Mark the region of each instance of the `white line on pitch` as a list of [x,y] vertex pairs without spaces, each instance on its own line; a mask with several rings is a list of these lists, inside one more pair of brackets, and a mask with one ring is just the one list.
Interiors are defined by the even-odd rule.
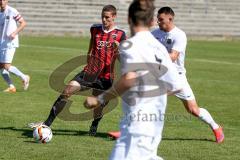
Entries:
[[[78,49],[72,48],[56,47],[45,46],[37,45],[30,45],[22,44],[21,46],[25,47],[34,48],[48,49],[57,50],[73,51],[87,52],[87,50]],[[187,58],[189,59],[185,59],[187,60],[199,62],[203,62],[210,63],[219,64],[234,65],[240,65],[240,63],[235,63],[224,61],[209,60],[205,59]]]
[[213,60],[201,59],[189,58],[186,60],[192,61],[201,62],[212,63],[216,64],[231,65],[240,65],[240,63],[235,63],[224,61],[217,61]]
[[47,49],[58,50],[73,51],[87,52],[87,50],[83,50],[74,48],[71,48],[57,47],[44,46],[38,45],[29,45],[23,44],[21,45],[22,47],[35,48]]

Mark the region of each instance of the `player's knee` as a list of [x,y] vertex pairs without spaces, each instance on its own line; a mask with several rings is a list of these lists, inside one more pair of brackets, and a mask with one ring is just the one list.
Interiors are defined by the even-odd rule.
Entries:
[[3,67],[2,68],[8,71],[11,65],[9,64],[3,64]]
[[70,98],[72,94],[70,89],[68,88],[66,88],[61,95],[62,99],[66,99]]
[[80,89],[80,86],[74,83],[71,82],[73,81],[71,81],[64,90],[62,94],[65,98],[67,98],[71,97],[72,94]]

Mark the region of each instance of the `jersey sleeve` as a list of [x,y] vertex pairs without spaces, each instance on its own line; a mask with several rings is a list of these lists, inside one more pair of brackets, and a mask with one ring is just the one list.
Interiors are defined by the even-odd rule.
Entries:
[[90,28],[91,38],[95,38],[94,37],[96,33],[98,28],[103,26],[100,24],[93,24]]
[[174,40],[173,43],[172,50],[174,50],[180,52],[185,52],[186,47],[187,43],[187,38],[185,33],[184,32],[182,33],[177,35]]
[[127,34],[123,31],[122,35],[120,39],[120,42],[127,39],[126,35]]
[[91,38],[93,38],[94,32],[94,26],[91,26],[90,29]]
[[19,12],[15,9],[13,10],[12,11],[13,15],[13,19],[18,22],[19,21],[23,19],[23,18]]

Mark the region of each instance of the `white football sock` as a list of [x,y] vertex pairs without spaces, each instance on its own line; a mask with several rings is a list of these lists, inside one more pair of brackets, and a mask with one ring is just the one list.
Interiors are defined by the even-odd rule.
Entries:
[[210,114],[207,110],[203,108],[199,108],[200,112],[199,114],[199,118],[206,123],[211,126],[212,129],[216,129],[219,128],[219,125],[215,122]]
[[14,66],[10,66],[9,71],[14,74],[21,78],[23,80],[27,79],[26,78],[25,74],[22,73],[19,69]]
[[3,78],[8,85],[8,86],[13,88],[14,86],[11,79],[10,78],[9,72],[5,69],[1,69],[0,72]]

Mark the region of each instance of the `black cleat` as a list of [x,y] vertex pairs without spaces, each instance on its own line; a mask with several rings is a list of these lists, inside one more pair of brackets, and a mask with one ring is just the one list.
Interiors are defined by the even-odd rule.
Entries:
[[95,126],[90,126],[89,132],[89,136],[96,136],[97,132],[97,128],[99,127]]

